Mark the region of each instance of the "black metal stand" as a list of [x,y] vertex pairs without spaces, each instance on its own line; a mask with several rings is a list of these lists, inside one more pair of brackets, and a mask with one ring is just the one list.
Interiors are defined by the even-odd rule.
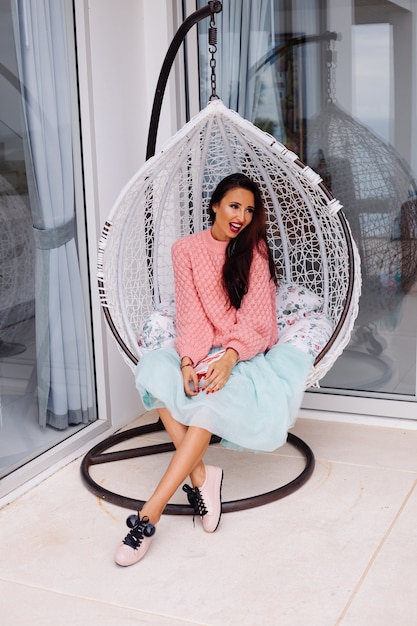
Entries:
[[[127,430],[112,436],[99,443],[89,451],[82,461],[81,470],[82,477],[90,490],[97,496],[115,505],[134,510],[140,510],[145,501],[136,499],[121,495],[106,489],[91,478],[89,472],[90,466],[108,463],[150,455],[174,451],[175,449],[172,443],[164,443],[111,452],[105,452],[119,443],[154,432],[165,430],[160,419],[158,422]],[[301,487],[310,477],[314,469],[315,461],[313,453],[307,444],[293,434],[288,434],[287,442],[303,453],[305,460],[305,466],[302,472],[294,479],[288,483],[268,492],[242,499],[222,503],[222,512],[225,513],[258,507],[280,499],[292,493]],[[163,514],[180,515],[191,515],[195,512],[189,505],[167,504]],[[213,436],[210,443],[219,443],[219,437]]]
[[[161,420],[155,423],[128,430],[112,436],[92,448],[83,459],[81,467],[81,474],[87,486],[95,495],[116,505],[135,510],[140,510],[145,501],[130,498],[107,490],[92,479],[89,473],[90,466],[105,463],[112,462],[171,451],[175,449],[172,443],[145,446],[117,452],[105,452],[110,448],[124,441],[164,429]],[[170,45],[164,61],[156,88],[148,136],[146,159],[151,158],[155,152],[156,138],[162,103],[169,73],[177,52],[187,33],[192,26],[206,17],[222,11],[222,3],[217,0],[210,0],[206,6],[190,15],[179,28]],[[315,461],[313,453],[307,444],[293,434],[288,434],[288,442],[304,454],[306,463],[302,472],[292,481],[269,492],[238,500],[222,503],[222,512],[232,512],[256,507],[275,501],[292,493],[302,486],[310,477],[314,469]],[[164,510],[164,514],[183,515],[189,515],[194,513],[193,509],[187,505],[168,504]],[[133,363],[137,362],[136,356],[132,355],[120,338],[106,307],[103,312],[116,339]],[[152,232],[148,232],[148,236],[150,248],[149,256],[152,257]],[[210,443],[219,443],[219,437],[213,436]]]

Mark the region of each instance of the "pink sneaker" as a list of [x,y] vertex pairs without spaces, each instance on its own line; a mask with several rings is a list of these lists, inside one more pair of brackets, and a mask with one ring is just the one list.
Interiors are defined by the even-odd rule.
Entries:
[[188,485],[184,485],[183,489],[187,494],[189,503],[193,506],[195,513],[199,515],[202,521],[203,527],[206,532],[212,533],[217,529],[220,522],[221,514],[221,493],[223,476],[223,472],[222,468],[205,465],[206,473],[206,478],[204,483],[200,488],[196,487],[193,489]]
[[149,548],[156,530],[155,526],[149,522],[149,518],[145,517],[141,520],[138,515],[130,515],[126,522],[131,529],[117,549],[114,559],[116,563],[121,566],[129,566],[138,562],[144,557]]

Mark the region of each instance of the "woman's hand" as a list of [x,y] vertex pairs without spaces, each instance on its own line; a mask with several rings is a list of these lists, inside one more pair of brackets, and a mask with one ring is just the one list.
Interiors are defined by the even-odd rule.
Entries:
[[228,348],[222,357],[210,365],[205,376],[205,381],[202,387],[202,391],[206,391],[206,393],[212,393],[218,391],[223,388],[229,379],[231,372],[239,357],[235,350],[231,348]]
[[181,371],[183,378],[183,382],[185,394],[190,397],[198,394],[199,390],[199,383],[197,375],[191,363],[181,366]]

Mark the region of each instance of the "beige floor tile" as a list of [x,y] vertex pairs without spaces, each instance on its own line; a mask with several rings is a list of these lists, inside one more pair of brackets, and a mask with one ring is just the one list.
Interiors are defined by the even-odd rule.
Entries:
[[340,622],[344,626],[368,626],[373,623],[382,626],[414,626],[417,622],[417,579],[416,575],[417,555],[417,534],[416,530],[417,508],[417,480],[399,512],[394,524],[389,530],[373,556],[368,568],[363,575]]
[[1,621],[4,626],[58,626],[84,626],[88,625],[113,626],[173,626],[184,626],[184,622],[140,611],[126,609],[104,602],[96,602],[84,597],[77,597],[51,592],[34,586],[30,587],[19,584],[0,581],[1,610],[2,614]]
[[[44,600],[53,613],[56,594],[112,605],[116,609],[161,616],[166,619],[216,626],[266,624],[285,626],[334,626],[349,604],[350,599],[395,520],[416,479],[415,473],[370,463],[359,465],[360,456],[349,448],[357,441],[365,459],[365,439],[376,447],[372,453],[376,459],[390,449],[388,443],[375,427],[370,433],[350,425],[344,431],[327,422],[315,422],[297,430],[316,449],[317,463],[312,477],[303,487],[290,496],[263,507],[224,515],[218,532],[213,535],[204,534],[198,519],[194,528],[191,516],[164,516],[158,526],[157,535],[145,562],[131,568],[119,568],[112,563],[113,550],[126,532],[124,521],[128,511],[96,498],[82,485],[78,462],[72,463],[1,511],[2,554],[12,556],[0,559],[0,580],[52,592],[51,600]],[[209,449],[209,461],[225,465],[225,497],[232,498],[250,493],[261,485],[270,486],[297,473],[302,465],[299,455],[289,445],[273,455],[240,454],[217,447]],[[131,473],[121,468],[106,468],[100,480],[121,482],[133,491],[136,476],[139,494],[150,490],[161,464],[157,457],[148,457],[135,464]],[[398,584],[413,590],[411,583],[398,575]],[[349,447],[345,449],[338,439],[337,434],[350,440]],[[388,428],[396,443],[397,434]],[[405,537],[398,534],[400,544]],[[391,592],[395,594],[394,579]]]
[[344,462],[367,466],[398,469],[406,471],[417,472],[417,430],[406,429],[406,423],[403,429],[387,427],[379,427],[348,423],[313,420],[304,418],[297,421],[292,431],[304,440],[312,449],[317,459],[329,459],[336,462]]

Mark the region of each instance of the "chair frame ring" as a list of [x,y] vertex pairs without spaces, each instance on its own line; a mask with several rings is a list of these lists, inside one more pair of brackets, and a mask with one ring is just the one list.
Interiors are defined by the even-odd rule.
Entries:
[[[110,448],[125,441],[165,429],[160,419],[157,422],[126,430],[109,437],[92,448],[85,456],[81,464],[81,475],[89,490],[102,499],[121,507],[136,510],[141,509],[145,501],[125,496],[109,490],[98,483],[92,478],[89,471],[92,466],[100,464],[173,451],[175,450],[173,444],[169,442],[111,452],[105,452]],[[222,503],[222,512],[226,513],[249,509],[270,503],[292,494],[307,482],[313,472],[315,464],[315,457],[309,446],[302,440],[293,434],[288,432],[287,442],[303,454],[305,465],[299,475],[289,482],[270,491],[245,498]],[[170,515],[194,515],[192,506],[170,503],[165,508],[163,513]],[[210,443],[214,444],[220,441],[219,437],[213,436]]]

